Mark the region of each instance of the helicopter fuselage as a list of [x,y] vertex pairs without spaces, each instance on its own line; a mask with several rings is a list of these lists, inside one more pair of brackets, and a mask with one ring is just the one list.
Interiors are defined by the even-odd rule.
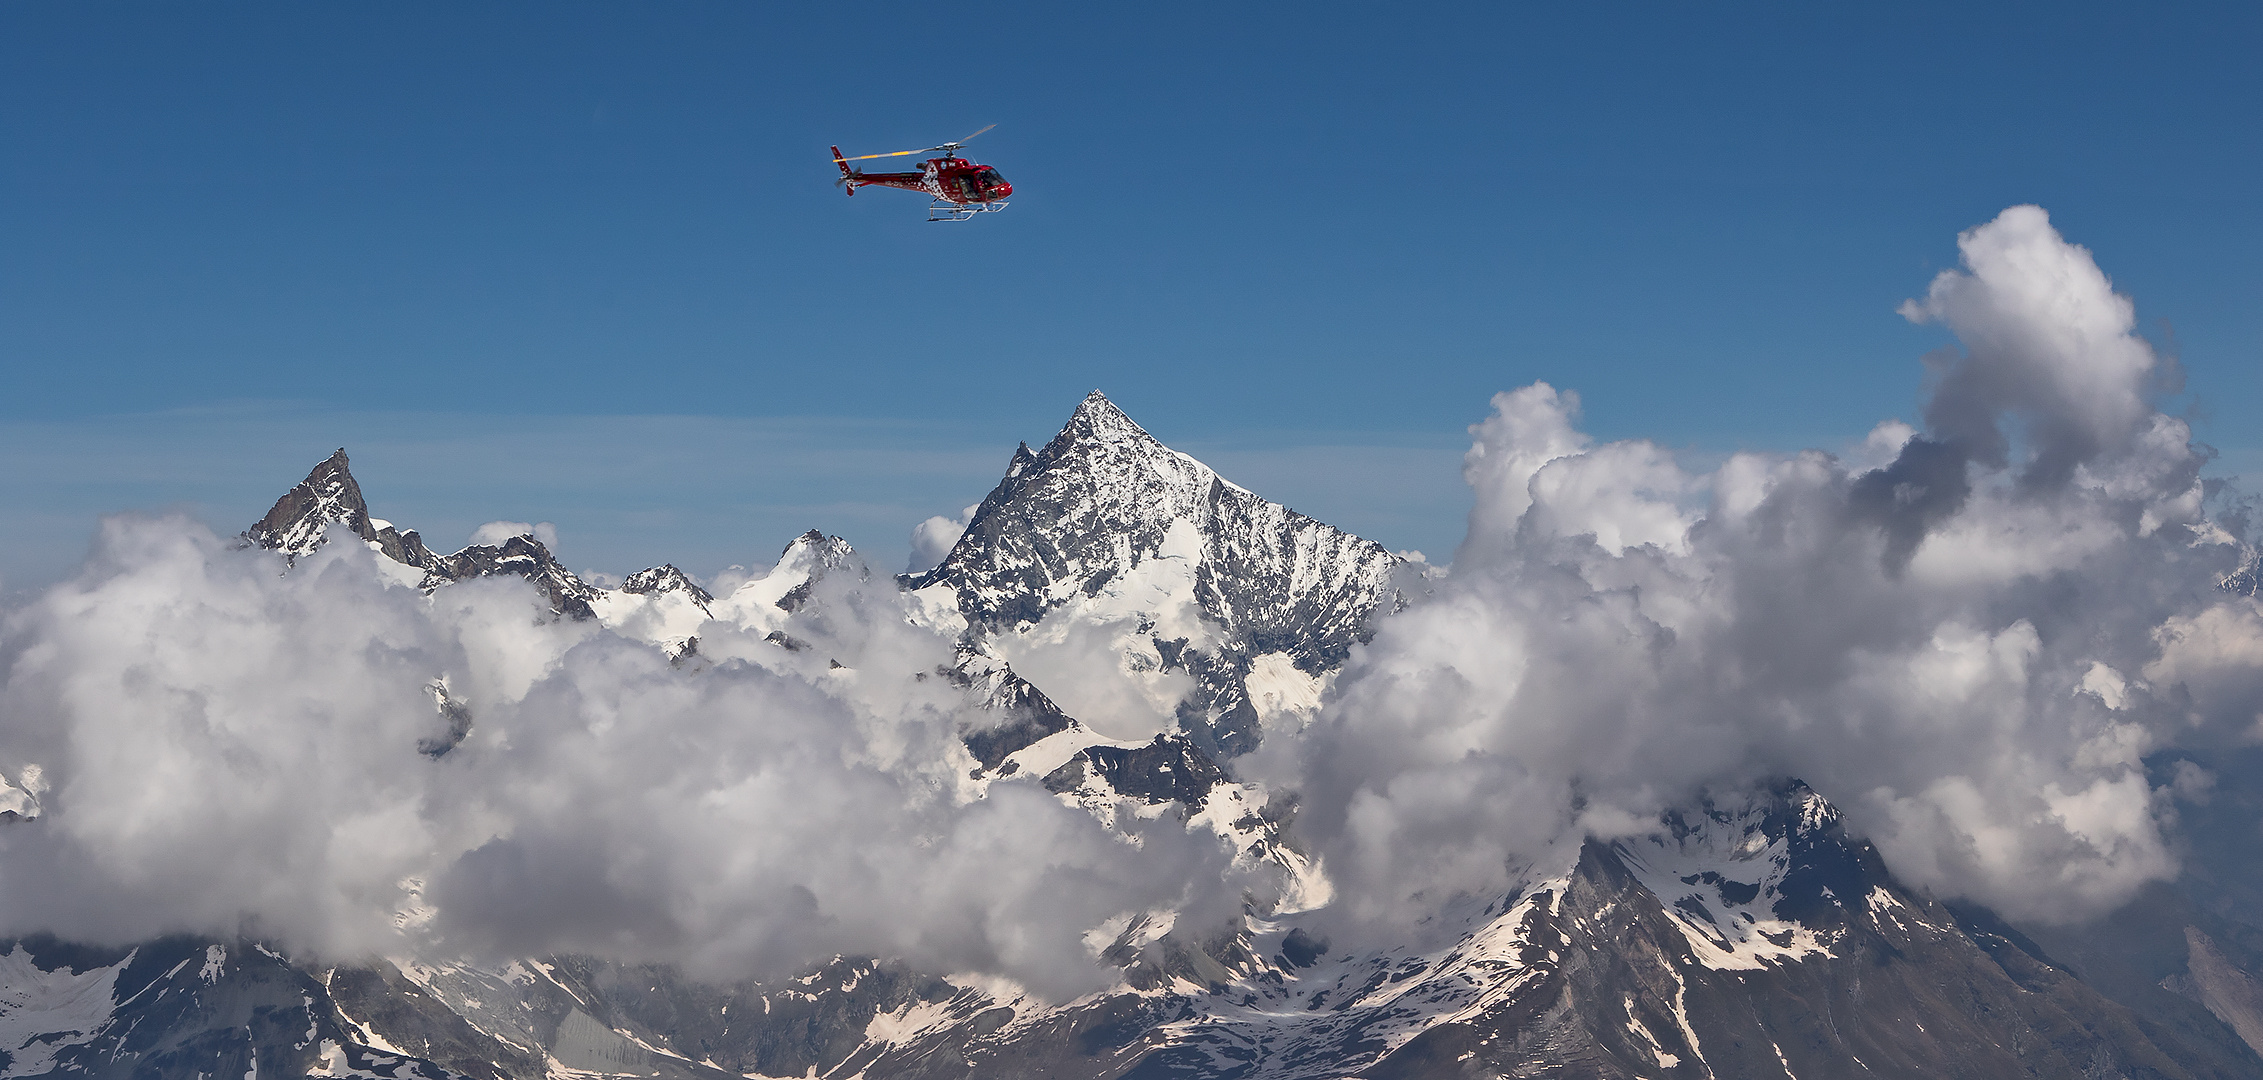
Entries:
[[861,186],[883,186],[926,193],[938,199],[962,205],[997,202],[1011,195],[1012,188],[994,168],[958,157],[943,157],[926,160],[918,172],[872,173],[849,169],[844,163],[845,189],[850,195]]

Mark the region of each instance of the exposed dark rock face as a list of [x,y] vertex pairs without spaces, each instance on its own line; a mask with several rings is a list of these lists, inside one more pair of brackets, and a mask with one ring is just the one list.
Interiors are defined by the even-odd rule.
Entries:
[[1190,807],[1200,805],[1213,789],[1226,780],[1218,766],[1187,740],[1159,735],[1149,745],[1133,748],[1105,745],[1086,748],[1045,778],[1047,788],[1057,793],[1074,792],[1096,778],[1104,782],[1113,793],[1134,797],[1152,804],[1175,800]]
[[387,1045],[438,1065],[450,1073],[479,1080],[492,1080],[539,1075],[546,1070],[541,1054],[531,1047],[514,1045],[484,1032],[390,964],[344,965],[326,971],[322,980],[336,1015],[357,1029],[381,1033]]
[[439,580],[452,581],[509,574],[527,579],[545,596],[551,611],[577,619],[595,618],[591,603],[600,592],[564,568],[538,539],[525,535],[508,538],[502,545],[471,545],[440,559],[441,567],[432,573]]
[[969,727],[961,733],[963,741],[985,771],[999,769],[1007,757],[1051,735],[1067,730],[1075,722],[1039,689],[1004,665],[984,665],[962,661],[961,665],[942,669],[937,673],[979,698],[998,721],[991,727]]
[[428,550],[415,531],[399,532],[391,524],[372,520],[357,481],[350,475],[347,453],[342,447],[310,471],[306,479],[282,496],[264,517],[241,535],[252,545],[280,551],[291,560],[309,553],[324,542],[323,532],[332,524],[342,524],[396,562],[433,572],[441,567],[440,559]]

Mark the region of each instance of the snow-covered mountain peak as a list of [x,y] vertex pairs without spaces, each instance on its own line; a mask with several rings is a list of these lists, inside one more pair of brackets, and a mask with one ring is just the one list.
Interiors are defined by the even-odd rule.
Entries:
[[713,596],[671,563],[628,575],[621,585],[620,591],[633,594],[649,595],[680,593],[703,608],[712,602]]
[[781,564],[789,564],[806,568],[838,569],[862,563],[862,558],[848,542],[841,537],[829,535],[813,528],[794,538],[781,553]]
[[1395,604],[1397,558],[1383,547],[1259,497],[1157,440],[1097,391],[1085,398],[1056,436],[1036,452],[1021,446],[953,549],[935,569],[903,579],[925,608],[956,607],[971,640],[1045,686],[1050,655],[1081,651],[1102,639],[1124,656],[1123,684],[1050,687],[1069,713],[1105,728],[1109,710],[1130,710],[1112,733],[1131,738],[1133,726],[1179,727],[1215,756],[1233,756],[1255,745],[1263,721],[1246,681],[1254,669],[1266,673],[1268,702],[1311,702],[1378,609]]
[[1106,442],[1131,442],[1161,448],[1162,445],[1096,388],[1077,407],[1059,437]]
[[799,583],[778,596],[774,602],[780,609],[790,612],[797,610],[808,600],[816,583],[829,573],[846,569],[865,577],[870,573],[862,557],[846,540],[812,529],[797,537],[784,549],[773,577],[789,574],[799,579]]
[[245,538],[262,547],[273,549],[293,558],[310,553],[323,542],[323,530],[330,524],[343,523],[365,539],[374,538],[365,500],[349,470],[347,451],[342,447],[312,469],[305,479],[276,502],[267,515],[244,533]]
[[281,496],[262,519],[241,534],[248,544],[280,552],[291,561],[315,551],[325,540],[325,532],[332,524],[343,524],[376,550],[399,563],[428,571],[439,570],[438,557],[427,549],[415,531],[398,532],[391,523],[371,517],[361,489],[351,473],[346,450],[341,447],[311,470],[305,479]]
[[812,597],[815,586],[829,574],[843,571],[865,578],[871,571],[860,554],[844,539],[813,529],[794,538],[783,549],[775,565],[761,575],[747,579],[706,605],[716,617],[750,630],[778,631],[787,615],[798,610]]

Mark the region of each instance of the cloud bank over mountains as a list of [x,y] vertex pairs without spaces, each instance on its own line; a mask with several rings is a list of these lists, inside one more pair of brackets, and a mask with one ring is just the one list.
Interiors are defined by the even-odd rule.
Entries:
[[[1221,913],[1238,903],[1223,850],[1174,826],[1113,831],[1034,785],[1005,785],[977,798],[959,731],[965,698],[929,672],[951,659],[949,641],[905,624],[891,582],[823,581],[788,627],[798,651],[710,624],[693,674],[647,643],[550,615],[520,579],[471,579],[432,595],[388,584],[387,562],[343,532],[285,573],[273,552],[242,549],[183,519],[110,519],[85,572],[9,616],[4,773],[49,762],[40,821],[0,835],[0,905],[11,933],[45,929],[76,940],[130,941],[172,931],[258,935],[319,954],[347,957],[402,948],[396,925],[472,950],[570,950],[678,964],[709,977],[783,973],[847,950],[905,956],[933,970],[1012,975],[1041,992],[1072,994],[1104,983],[1083,935],[1118,913],[1184,906]],[[466,742],[436,759],[428,749],[447,734],[431,688],[444,678],[448,697],[477,719]]]
[[2216,587],[2243,557],[2232,537],[2203,518],[2202,461],[2184,422],[2156,411],[2150,393],[2161,364],[2088,252],[2061,239],[2037,207],[2017,207],[1960,237],[1964,268],[1943,272],[1904,315],[1946,324],[1964,350],[1936,360],[1924,431],[1882,424],[1872,442],[1894,446],[1890,462],[1865,472],[1823,453],[1733,457],[1709,474],[1691,474],[1647,441],[1595,444],[1576,429],[1577,396],[1542,384],[1497,396],[1465,463],[1477,500],[1468,537],[1431,600],[1388,620],[1343,674],[1333,706],[1278,774],[1306,792],[1305,831],[1321,839],[1350,916],[1403,922],[1422,899],[1507,889],[1511,872],[1573,833],[1630,830],[1706,787],[1789,773],[1831,793],[1906,879],[2029,918],[2066,919],[2098,914],[2174,871],[2172,793],[2149,782],[2142,758],[2188,740],[2241,738],[2255,723],[2256,606]]
[[[1933,358],[1922,429],[1889,420],[1869,436],[1875,466],[1825,454],[1739,455],[1700,475],[1644,440],[1598,444],[1578,430],[1578,396],[1542,383],[1498,395],[1464,462],[1476,506],[1452,567],[1358,647],[1309,724],[1276,726],[1233,768],[1299,800],[1293,829],[1321,860],[1335,899],[1315,916],[1349,935],[1413,925],[1443,902],[1513,889],[1528,868],[1561,863],[1583,836],[1632,833],[1703,792],[1793,774],[1839,803],[1905,879],[2034,919],[2094,916],[2176,871],[2176,799],[2206,782],[2191,768],[2157,767],[2179,748],[2253,740],[2263,697],[2263,612],[2216,584],[2242,562],[2237,519],[2213,524],[2188,427],[2157,408],[2164,363],[2134,331],[2134,305],[2034,207],[2016,207],[1959,238],[1963,261],[1901,310],[1954,332],[1962,351]],[[1107,982],[1092,930],[1158,909],[1195,923],[1238,915],[1243,889],[1269,889],[1220,842],[1164,816],[1099,820],[1027,778],[976,783],[961,731],[991,722],[935,672],[955,661],[950,637],[917,624],[885,575],[828,575],[785,630],[803,649],[710,621],[691,664],[591,623],[548,619],[522,580],[468,579],[428,596],[391,578],[361,543],[333,542],[289,568],[184,519],[111,518],[80,575],[9,612],[0,635],[0,776],[40,768],[39,828],[0,828],[0,930],[124,942],[170,931],[254,934],[335,956],[388,950],[403,932],[464,948],[667,960],[712,977],[776,975],[836,953],[901,956],[928,970],[1009,977],[1042,994],[1076,994]],[[1038,684],[1112,685],[1106,650],[1062,650]],[[418,748],[447,735],[434,687],[477,718],[467,741],[439,757]],[[914,564],[942,558],[964,521],[921,523]]]

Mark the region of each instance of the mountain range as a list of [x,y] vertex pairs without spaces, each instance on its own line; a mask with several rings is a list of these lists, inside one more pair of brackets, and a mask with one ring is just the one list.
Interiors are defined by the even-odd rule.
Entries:
[[[890,580],[840,539],[814,530],[794,539],[766,571],[713,593],[670,564],[638,571],[608,589],[573,573],[533,534],[437,555],[417,533],[373,516],[342,449],[320,463],[241,536],[288,566],[332,542],[367,544],[395,585],[431,594],[472,579],[524,579],[547,618],[591,622],[660,651],[696,678],[702,634],[727,626],[793,652],[815,647],[793,632],[834,575],[899,593],[909,621],[950,641],[952,661],[936,670],[984,720],[961,731],[979,784],[1030,783],[1109,822],[1136,816],[1214,835],[1287,884],[1225,925],[1182,924],[1166,911],[1116,927],[1098,954],[1122,976],[1113,989],[1066,1001],[914,968],[895,958],[842,956],[790,980],[716,985],[672,969],[577,955],[472,958],[403,951],[346,962],[288,956],[258,939],[164,938],[116,948],[29,937],[0,949],[0,1076],[433,1078],[768,1077],[1386,1078],[1451,1077],[2263,1077],[2263,941],[2242,871],[2182,880],[2084,928],[2027,927],[1905,885],[1822,793],[1791,777],[1705,795],[1628,835],[1569,842],[1498,895],[1456,898],[1400,943],[1337,948],[1301,916],[1326,895],[1325,875],[1297,835],[1293,796],[1242,777],[1237,762],[1316,717],[1338,673],[1381,616],[1420,600],[1432,569],[1254,494],[1155,439],[1096,391],[1040,449],[1022,445],[939,566]],[[35,780],[0,788],[0,829],[43,828]],[[419,747],[435,759],[451,752],[481,720],[436,687],[446,735]],[[1047,682],[1064,655],[1108,655],[1105,678]],[[2253,804],[2235,783],[2217,801],[2229,830]]]

